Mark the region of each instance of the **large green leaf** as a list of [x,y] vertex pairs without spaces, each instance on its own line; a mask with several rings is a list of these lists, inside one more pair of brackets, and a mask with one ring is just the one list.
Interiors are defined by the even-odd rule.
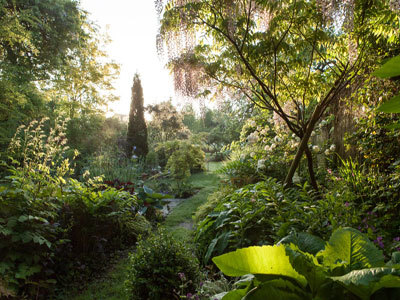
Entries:
[[222,253],[226,248],[229,242],[229,240],[231,236],[231,231],[227,232],[225,232],[219,235],[211,241],[204,257],[204,262],[207,263],[212,256],[214,253],[214,255],[218,255]]
[[240,276],[248,274],[258,274],[282,276],[292,278],[305,287],[307,283],[305,278],[296,271],[291,265],[284,245],[277,245],[275,246],[255,246],[241,249],[213,258],[213,261],[223,273],[229,276]]
[[385,288],[400,288],[400,270],[398,269],[386,267],[380,268],[374,268],[359,270],[355,270],[343,276],[335,277],[331,277],[331,279],[338,282],[344,286],[350,291],[362,299],[369,299],[371,295],[380,289]]
[[388,78],[395,77],[400,75],[400,56],[396,56],[388,61],[373,73],[373,75],[382,78]]
[[[274,299],[297,300],[302,300],[311,299],[311,294],[306,294],[303,290],[296,286],[288,280],[280,279],[273,280],[263,283],[250,291],[244,299],[249,300],[257,300]],[[222,299],[225,300],[225,298]]]
[[[247,287],[246,289],[236,289],[229,292],[223,295],[222,299],[221,297],[220,299],[225,300],[242,300],[245,295],[246,295],[248,291]],[[212,299],[219,299],[217,298],[213,298],[216,296],[213,296]]]
[[315,255],[315,254],[324,249],[325,245],[325,241],[324,241],[320,238],[310,234],[303,232],[299,232],[301,233],[297,233],[291,234],[285,237],[278,242],[278,244],[288,244],[292,243],[296,245],[301,251],[310,253]]
[[323,265],[332,269],[337,266],[338,263],[343,263],[345,266],[345,273],[355,270],[374,267],[379,267],[384,265],[384,258],[382,252],[363,234],[357,230],[352,228],[343,228],[335,231],[332,235],[324,250],[323,250],[316,256],[323,259]]
[[287,254],[289,255],[290,261],[294,269],[300,274],[304,276],[307,280],[309,286],[313,295],[317,295],[319,290],[324,283],[329,280],[327,275],[322,265],[320,264],[315,256],[308,253],[302,251],[295,245],[292,244],[286,248]]
[[400,113],[400,95],[399,95],[392,98],[378,107],[378,111],[384,112],[387,113]]
[[[373,75],[374,75],[381,78],[390,78],[400,76],[400,56],[396,56],[387,62],[373,73]],[[379,106],[378,111],[379,111],[387,113],[400,113],[400,95],[397,95],[386,102]]]

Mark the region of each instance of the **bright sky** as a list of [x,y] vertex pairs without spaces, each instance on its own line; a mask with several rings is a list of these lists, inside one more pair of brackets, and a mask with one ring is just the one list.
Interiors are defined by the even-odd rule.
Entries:
[[170,72],[163,67],[164,63],[160,61],[156,49],[156,38],[158,22],[153,0],[81,0],[81,7],[90,13],[90,19],[95,22],[100,26],[103,33],[107,31],[112,41],[107,50],[111,59],[115,60],[121,66],[119,79],[115,83],[116,95],[120,96],[120,101],[109,105],[116,113],[129,114],[133,76],[136,71],[141,76],[145,105],[156,103],[167,100],[172,96],[174,99],[173,82]]

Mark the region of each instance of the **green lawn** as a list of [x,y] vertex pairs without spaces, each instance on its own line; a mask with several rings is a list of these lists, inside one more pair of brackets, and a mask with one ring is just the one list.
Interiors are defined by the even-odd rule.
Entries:
[[[179,204],[167,217],[163,225],[168,231],[181,240],[191,243],[191,230],[185,228],[179,225],[183,223],[187,224],[192,223],[192,217],[199,206],[206,202],[208,195],[214,191],[218,186],[221,178],[214,173],[218,168],[222,166],[222,163],[216,163],[210,162],[207,167],[208,171],[201,173],[193,174],[189,179],[191,184],[196,188],[200,189],[198,193]],[[74,296],[68,296],[63,299],[84,300],[104,300],[108,299],[113,300],[123,300],[128,299],[125,290],[124,283],[126,276],[126,267],[129,259],[125,257],[115,264],[111,270],[102,278],[91,283],[86,290]]]

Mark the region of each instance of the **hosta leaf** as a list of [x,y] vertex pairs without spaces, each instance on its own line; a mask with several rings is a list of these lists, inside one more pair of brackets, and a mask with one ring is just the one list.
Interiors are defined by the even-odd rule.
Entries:
[[382,78],[388,78],[395,77],[400,75],[400,56],[396,56],[388,61],[373,73],[373,75]]
[[378,111],[384,112],[387,113],[400,113],[400,95],[399,95],[392,98],[386,102],[382,104],[378,107]]
[[352,228],[343,228],[335,231],[332,235],[324,250],[322,250],[317,256],[323,259],[323,265],[332,269],[339,263],[343,263],[347,272],[360,269],[375,267],[379,267],[384,265],[384,258],[382,252],[363,234],[357,230]]
[[282,276],[292,278],[304,286],[306,285],[306,280],[304,277],[294,270],[290,263],[289,258],[286,253],[285,246],[283,245],[275,246],[255,246],[241,249],[213,258],[213,261],[223,273],[229,276],[240,276],[248,274],[258,274]]
[[150,188],[146,186],[143,186],[143,189],[146,194],[151,195],[155,192]]
[[331,277],[331,279],[338,282],[344,286],[350,291],[362,299],[369,299],[371,295],[380,289],[385,288],[400,288],[400,270],[398,269],[386,267],[380,268],[375,268],[359,270],[355,270],[343,276]]
[[148,208],[148,207],[145,206],[141,208],[138,213],[141,215],[144,215],[146,212]]
[[286,248],[287,254],[289,255],[291,264],[295,270],[306,278],[311,290],[314,295],[318,293],[319,288],[328,280],[327,275],[323,267],[319,263],[315,256],[305,252],[300,251],[297,246],[292,244]]

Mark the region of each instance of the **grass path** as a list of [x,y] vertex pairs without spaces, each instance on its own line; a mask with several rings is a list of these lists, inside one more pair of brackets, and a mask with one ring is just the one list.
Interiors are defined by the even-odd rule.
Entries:
[[[191,229],[188,229],[193,222],[192,217],[199,206],[206,202],[208,195],[215,191],[218,186],[220,179],[215,172],[221,165],[221,163],[208,163],[208,172],[193,174],[189,179],[191,184],[196,188],[200,188],[199,192],[193,196],[183,201],[177,206],[173,210],[167,217],[163,225],[170,232],[179,239],[191,243]],[[126,267],[128,263],[128,258],[124,257],[119,260],[104,277],[91,283],[88,288],[77,296],[64,298],[64,299],[83,300],[127,300],[125,292],[124,283],[126,276]]]
[[193,196],[181,202],[167,217],[164,223],[164,225],[175,237],[189,241],[191,230],[187,228],[193,223],[192,217],[199,206],[206,202],[208,195],[215,191],[218,186],[220,180],[219,176],[214,172],[221,165],[217,163],[209,163],[209,172],[194,174],[190,177],[190,183],[196,188],[200,188],[199,192]]

